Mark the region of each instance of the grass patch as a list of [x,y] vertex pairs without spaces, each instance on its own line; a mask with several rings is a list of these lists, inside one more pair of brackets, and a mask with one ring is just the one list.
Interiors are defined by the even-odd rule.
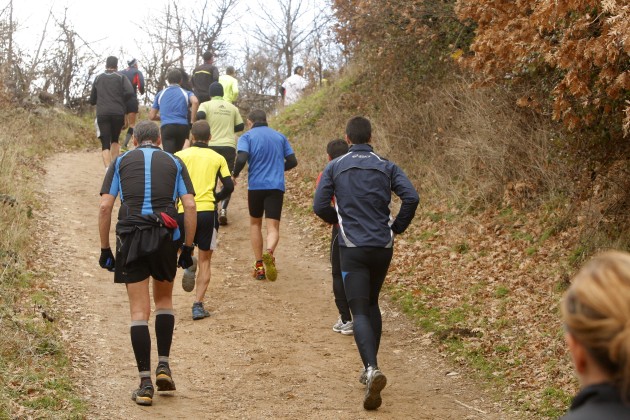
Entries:
[[82,401],[69,376],[67,356],[58,326],[42,318],[40,309],[50,306],[52,290],[46,287],[47,275],[33,276],[29,270],[30,260],[36,258],[32,251],[32,238],[37,236],[31,211],[42,207],[39,197],[44,171],[43,166],[45,157],[55,152],[86,147],[86,139],[93,139],[92,147],[97,148],[98,144],[92,129],[92,119],[87,117],[83,120],[55,109],[44,109],[36,116],[16,106],[6,107],[0,104],[0,205],[0,330],[3,336],[0,342],[0,368],[5,374],[0,377],[0,419],[19,418],[85,418],[87,410],[86,403]]

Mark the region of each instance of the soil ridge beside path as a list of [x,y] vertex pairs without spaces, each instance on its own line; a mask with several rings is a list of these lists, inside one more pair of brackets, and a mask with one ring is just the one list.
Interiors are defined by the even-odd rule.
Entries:
[[[176,323],[170,361],[178,391],[155,395],[152,407],[137,406],[129,397],[139,381],[129,337],[129,310],[124,286],[114,284],[112,274],[98,267],[99,247],[97,222],[100,185],[104,174],[99,153],[91,151],[59,154],[48,159],[41,197],[47,202],[43,211],[37,212],[39,262],[51,275],[51,286],[56,292],[53,310],[69,352],[74,377],[89,406],[88,417],[113,419],[182,418],[365,419],[369,418],[460,419],[490,419],[511,418],[465,375],[446,375],[454,370],[432,347],[431,341],[385,298],[381,306],[384,321],[379,361],[389,383],[383,392],[383,406],[373,413],[362,409],[363,386],[357,381],[361,365],[353,338],[332,332],[331,327],[337,317],[333,298],[328,257],[313,251],[313,240],[285,210],[281,227],[281,238],[276,254],[279,275],[277,282],[258,282],[251,277],[252,253],[250,246],[245,182],[237,185],[229,210],[229,225],[220,229],[219,245],[213,256],[211,281],[205,302],[212,315],[205,320],[191,321],[191,310],[194,294],[182,291],[180,269],[174,289]],[[152,339],[152,370],[157,363],[152,316],[149,322]]]

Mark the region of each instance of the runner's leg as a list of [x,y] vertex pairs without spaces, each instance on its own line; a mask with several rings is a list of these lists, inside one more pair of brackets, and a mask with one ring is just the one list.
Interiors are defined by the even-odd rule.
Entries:
[[119,141],[120,134],[125,121],[125,115],[113,115],[111,121],[111,135],[112,133],[110,149],[111,155],[111,162],[119,155],[120,148]]
[[196,297],[195,302],[203,302],[205,297],[206,292],[211,279],[211,259],[213,251],[211,250],[207,250],[205,251],[200,249],[198,253],[198,267],[196,283]]
[[270,250],[273,254],[278,244],[279,240],[279,229],[283,203],[284,192],[279,190],[268,190],[264,200],[264,211],[267,231],[266,240],[266,248]]
[[158,353],[159,358],[158,362],[168,363],[172,341],[175,319],[173,309],[172,299],[173,281],[161,281],[153,280],[153,295],[155,306],[155,329]]
[[330,256],[332,276],[333,290],[335,302],[340,316],[344,323],[352,320],[350,310],[346,296],[341,269],[338,240],[338,227],[333,225],[331,235],[331,243]]
[[148,325],[148,321],[150,313],[149,280],[148,278],[142,281],[134,283],[126,284],[128,297],[130,306],[131,321],[130,332],[132,346],[136,360],[141,381],[149,379],[151,374],[150,369],[151,340]]
[[369,301],[370,287],[369,270],[365,262],[366,257],[362,248],[351,248],[341,247],[340,252],[342,272],[344,273],[344,283],[349,305],[352,312],[354,336],[360,356],[365,367],[369,366],[377,366],[375,337],[371,326],[369,314]]
[[250,237],[253,253],[254,251],[255,260],[258,261],[262,260],[263,248],[262,223],[262,217],[258,218],[252,217],[250,215]]

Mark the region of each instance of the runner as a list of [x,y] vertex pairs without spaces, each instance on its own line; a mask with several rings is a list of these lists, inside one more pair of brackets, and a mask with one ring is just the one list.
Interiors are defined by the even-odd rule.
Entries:
[[[336,305],[339,313],[339,317],[337,321],[333,326],[333,331],[341,333],[343,335],[353,335],[353,324],[351,314],[345,292],[342,275],[339,255],[338,224],[333,224],[331,232],[330,257],[332,276],[333,292]],[[347,153],[348,151],[348,144],[342,139],[336,139],[330,141],[327,145],[327,156],[329,161],[333,160]],[[321,179],[322,173],[320,173],[317,179],[317,186]]]
[[182,79],[182,72],[178,69],[171,69],[167,75],[168,87],[158,93],[155,97],[153,105],[149,113],[150,120],[161,120],[161,133],[163,146],[164,150],[170,153],[174,153],[182,149],[186,140],[188,139],[190,128],[188,117],[189,111],[189,106],[192,106],[192,113],[193,123],[199,103],[193,92],[187,91],[180,86]]
[[[399,167],[375,154],[370,143],[371,137],[371,124],[365,117],[353,117],[346,125],[346,140],[350,145],[349,153],[330,162],[324,170],[315,194],[313,207],[316,214],[328,223],[339,223],[339,239],[341,266],[346,295],[352,312],[354,336],[364,367],[361,377],[361,382],[365,381],[366,389],[363,405],[366,410],[378,409],[382,402],[380,393],[386,384],[386,377],[378,368],[377,357],[382,331],[382,321],[378,302],[379,294],[390,264],[393,252],[394,236],[405,231],[413,218],[419,201],[418,194],[409,180]],[[398,215],[392,220],[390,205],[392,191],[401,198],[402,202]],[[329,205],[334,197],[335,209]]]
[[568,412],[562,419],[567,420],[606,419],[630,419],[630,335],[630,253],[611,251],[596,256],[579,271],[565,295],[561,306],[566,340],[579,381],[581,389],[574,399]]
[[303,92],[307,85],[307,80],[303,77],[304,69],[301,65],[294,68],[294,74],[288,78],[282,83],[281,87],[281,91],[284,105],[287,106],[292,104],[298,101],[302,97]]
[[[99,216],[99,231],[101,247],[100,266],[114,272],[114,282],[126,284],[131,314],[130,336],[140,378],[140,386],[132,394],[132,399],[139,405],[151,405],[154,391],[151,375],[151,342],[148,324],[151,308],[148,279],[153,278],[153,298],[155,306],[155,333],[157,340],[158,362],[156,373],[157,391],[171,391],[176,389],[171,374],[169,359],[175,321],[173,310],[172,295],[173,282],[178,265],[184,268],[191,266],[192,239],[195,235],[196,215],[193,186],[186,168],[180,159],[160,150],[160,130],[154,122],[142,121],[137,124],[133,137],[135,149],[117,158],[107,172],[102,186]],[[178,261],[177,256],[180,232],[174,219],[177,213],[174,200],[178,196],[182,202],[184,209],[184,227],[187,238]],[[109,236],[112,211],[116,197],[120,194],[121,202],[116,229],[117,242],[116,259],[111,251]]]
[[[236,181],[243,167],[248,163],[248,203],[250,218],[250,238],[255,258],[254,277],[259,280],[269,279],[274,282],[278,276],[273,255],[279,240],[279,231],[285,186],[284,172],[297,166],[297,159],[286,137],[282,134],[268,127],[265,111],[259,110],[253,110],[248,116],[247,121],[248,131],[239,138],[237,147],[238,153],[233,176]],[[266,251],[263,255],[262,219],[264,215],[267,230],[266,241]]]
[[96,118],[98,127],[98,131],[102,146],[102,158],[106,171],[110,164],[118,155],[120,150],[118,141],[124,122],[126,110],[126,103],[134,94],[131,84],[127,78],[116,72],[118,65],[118,58],[110,55],[106,60],[106,68],[105,72],[98,75],[93,82],[89,101],[91,105],[96,105]]
[[[236,137],[234,133],[244,131],[244,124],[238,108],[226,101],[223,97],[224,92],[223,87],[220,83],[215,82],[210,85],[209,92],[211,100],[201,104],[197,114],[197,120],[205,120],[209,123],[212,137],[209,147],[225,158],[231,171],[233,173],[236,155]],[[219,213],[218,220],[221,225],[227,225],[227,209],[229,204],[231,193],[228,193],[224,199],[219,203]]]
[[219,82],[219,72],[217,67],[213,65],[214,54],[210,51],[205,51],[202,56],[204,62],[193,70],[192,81],[193,91],[197,97],[200,103],[210,100],[209,87],[213,82]]
[[134,96],[127,101],[126,106],[126,120],[128,128],[125,139],[122,146],[122,150],[126,151],[130,139],[133,134],[133,130],[135,126],[138,112],[139,110],[139,104],[137,96],[138,91],[143,96],[145,92],[145,84],[144,77],[141,71],[138,70],[138,64],[137,59],[133,58],[128,61],[128,68],[119,72],[121,74],[127,77],[131,84],[134,90]]
[[219,82],[223,86],[224,92],[223,99],[230,103],[234,104],[238,98],[239,92],[238,81],[235,76],[236,74],[235,68],[232,66],[228,66],[226,69],[226,74],[219,77]]
[[[218,229],[218,223],[216,210],[216,203],[233,191],[234,187],[228,165],[223,157],[207,146],[210,139],[210,127],[207,122],[202,120],[194,123],[191,130],[192,146],[174,154],[182,159],[188,170],[196,193],[195,200],[197,211],[197,230],[193,241],[199,249],[197,286],[195,300],[192,307],[192,320],[199,320],[211,315],[204,307],[204,299],[211,277],[211,258],[217,243]],[[187,291],[191,291],[195,286],[194,272],[190,273],[192,267],[185,270],[182,286]],[[178,206],[178,223],[182,225],[185,215],[181,201]],[[216,180],[221,179],[224,188],[215,194]]]

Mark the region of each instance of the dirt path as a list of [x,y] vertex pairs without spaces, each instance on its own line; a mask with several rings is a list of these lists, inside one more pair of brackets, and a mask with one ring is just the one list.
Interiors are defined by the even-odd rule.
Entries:
[[[156,396],[152,407],[139,407],[130,400],[130,393],[138,382],[134,356],[130,345],[128,304],[124,287],[113,284],[112,275],[98,268],[99,246],[97,224],[99,191],[104,173],[98,151],[56,155],[48,163],[44,186],[48,209],[39,212],[41,263],[54,274],[52,287],[59,291],[56,318],[71,349],[72,367],[78,382],[88,397],[90,418],[134,419],[155,418],[223,418],[360,419],[364,418],[401,419],[491,419],[513,417],[505,414],[462,375],[445,375],[452,370],[432,348],[429,340],[386,300],[382,305],[384,332],[378,360],[389,381],[383,393],[384,404],[377,412],[365,412],[362,407],[363,386],[358,382],[360,361],[353,338],[333,333],[331,327],[336,318],[327,255],[315,255],[308,243],[313,241],[296,226],[287,213],[284,217],[280,244],[276,253],[280,276],[275,283],[254,281],[249,274],[252,257],[248,236],[246,196],[243,186],[239,186],[231,203],[229,226],[221,229],[219,248],[214,252],[212,278],[205,304],[212,312],[211,318],[193,322],[190,317],[193,295],[182,291],[179,272],[174,293],[176,323],[170,363],[178,390],[172,394]],[[153,343],[153,367],[157,359]],[[149,322],[153,339],[153,317]]]

